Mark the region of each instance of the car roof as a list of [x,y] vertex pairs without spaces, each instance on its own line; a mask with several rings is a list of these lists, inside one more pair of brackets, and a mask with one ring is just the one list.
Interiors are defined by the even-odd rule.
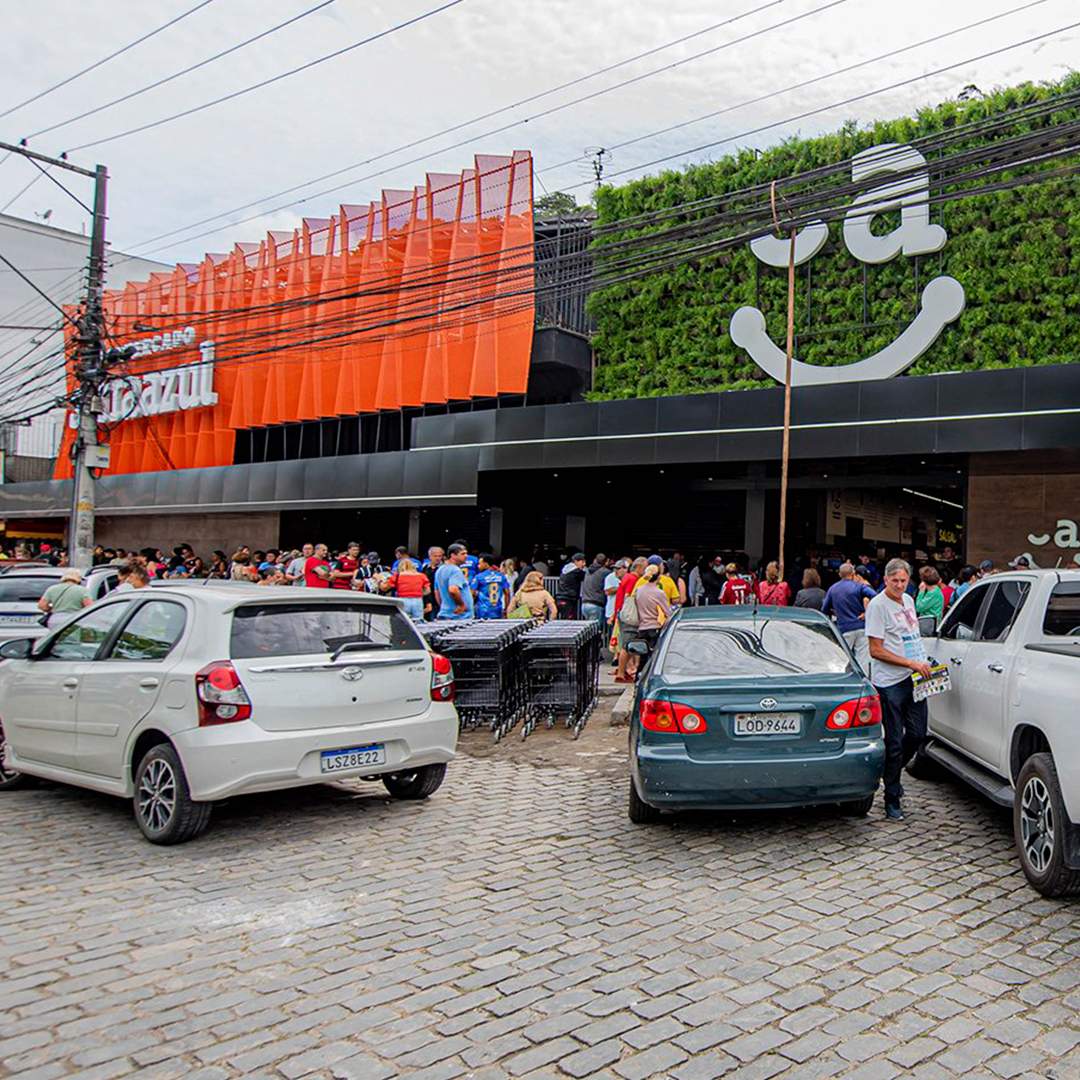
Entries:
[[[29,577],[52,576],[59,578],[71,568],[67,567],[58,567],[45,564],[36,566],[25,566],[13,567],[5,572],[3,576],[8,577],[18,577],[25,576]],[[97,566],[88,570],[79,570],[84,578],[95,573],[111,570],[115,573],[115,567]]]
[[814,609],[793,607],[742,604],[740,605],[713,605],[681,609],[678,616],[681,621],[703,622],[716,621],[749,620],[759,616],[789,621],[812,622],[825,622],[829,621],[822,613]]
[[[176,592],[183,595],[219,603],[230,608],[254,601],[277,603],[298,603],[361,602],[385,607],[389,609],[400,609],[400,602],[392,598],[351,590],[298,588],[294,586],[264,586],[251,582],[211,579],[167,579],[153,584],[155,592]],[[124,592],[121,596],[131,596]]]

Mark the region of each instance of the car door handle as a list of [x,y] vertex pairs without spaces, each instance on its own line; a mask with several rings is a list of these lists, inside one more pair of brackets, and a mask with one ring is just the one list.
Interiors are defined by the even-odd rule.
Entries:
[[999,663],[989,663],[987,666],[988,670],[997,673],[1002,673],[1004,669],[1003,665]]
[[954,657],[950,657],[950,663],[957,666],[962,666],[963,662],[963,658]]
[[78,679],[74,677],[69,677],[64,680],[62,685],[66,689],[74,689],[78,687]]
[[147,689],[156,689],[160,684],[159,679],[154,677],[146,677],[139,681],[140,688]]

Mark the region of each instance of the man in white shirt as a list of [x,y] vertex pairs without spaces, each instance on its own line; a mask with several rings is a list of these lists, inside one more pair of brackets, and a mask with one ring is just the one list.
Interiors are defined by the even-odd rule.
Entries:
[[927,706],[925,701],[915,702],[913,694],[912,673],[929,676],[930,669],[922,643],[913,601],[906,591],[912,570],[903,559],[892,559],[885,568],[885,589],[871,600],[866,609],[865,631],[870,657],[870,680],[880,696],[886,747],[884,778],[886,816],[893,820],[903,820],[901,773],[904,765],[921,748],[927,737]]

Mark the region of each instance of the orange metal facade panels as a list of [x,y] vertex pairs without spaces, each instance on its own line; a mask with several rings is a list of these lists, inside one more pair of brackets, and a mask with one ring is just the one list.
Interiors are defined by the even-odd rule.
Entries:
[[[526,391],[534,321],[533,275],[532,159],[526,150],[507,156],[480,156],[460,174],[430,174],[412,191],[384,191],[380,200],[364,206],[342,205],[330,219],[307,218],[292,232],[270,232],[261,243],[237,243],[229,254],[208,253],[200,264],[178,264],[173,270],[104,294],[109,346],[120,346],[192,327],[195,341],[133,357],[123,373],[137,390],[138,377],[201,363],[211,342],[217,404],[118,420],[105,435],[112,448],[110,473],[123,473],[232,464],[236,430]],[[71,476],[69,429],[56,466],[56,477]]]

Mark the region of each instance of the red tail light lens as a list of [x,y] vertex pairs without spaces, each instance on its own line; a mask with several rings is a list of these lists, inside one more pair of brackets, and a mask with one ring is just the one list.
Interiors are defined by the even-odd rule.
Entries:
[[877,695],[870,695],[844,702],[833,709],[826,722],[826,727],[833,730],[846,730],[857,727],[873,726],[882,723],[881,701]]
[[199,709],[199,726],[209,726],[251,719],[252,711],[251,702],[233,665],[228,661],[216,661],[204,667],[195,675],[196,691]]
[[639,716],[643,729],[663,733],[698,734],[707,731],[707,723],[701,714],[689,706],[682,703],[656,699],[643,699],[639,709]]
[[439,702],[449,702],[455,699],[455,685],[451,661],[446,657],[440,654],[432,654],[431,700]]

